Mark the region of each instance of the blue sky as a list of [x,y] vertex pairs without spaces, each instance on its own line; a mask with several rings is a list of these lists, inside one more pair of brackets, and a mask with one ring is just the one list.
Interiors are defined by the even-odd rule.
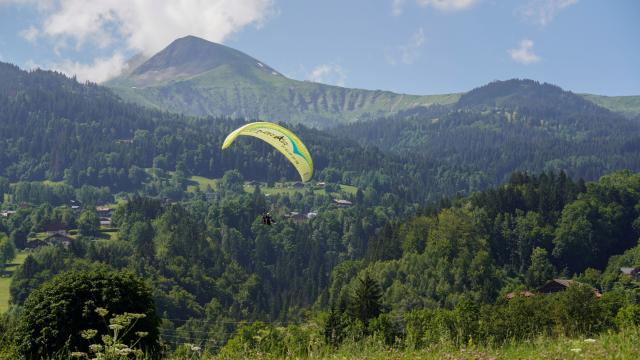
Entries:
[[465,91],[496,79],[527,78],[553,83],[572,91],[611,95],[640,95],[640,0],[527,0],[517,1],[495,0],[183,0],[179,2],[168,0],[0,0],[0,60],[28,68],[38,67],[56,69],[77,76],[82,80],[102,81],[124,69],[126,59],[138,52],[151,54],[165,46],[173,39],[191,34],[234,47],[259,59],[293,79],[306,79],[351,87],[388,90],[416,94],[432,94]]

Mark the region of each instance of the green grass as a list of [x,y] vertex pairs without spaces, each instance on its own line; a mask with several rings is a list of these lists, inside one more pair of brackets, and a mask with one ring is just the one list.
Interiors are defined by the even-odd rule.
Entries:
[[[259,185],[262,193],[275,195],[280,194],[287,194],[289,195],[298,192],[303,192],[307,190],[307,187],[297,188],[293,187],[294,182],[275,183],[273,187],[266,186],[263,182]],[[187,188],[187,192],[194,192],[197,188],[201,191],[205,191],[208,185],[215,190],[220,180],[221,179],[213,179],[200,176],[192,176],[189,178],[190,184]],[[339,185],[342,191],[354,196],[357,191],[357,187],[346,185]],[[253,185],[245,185],[244,190],[248,193],[253,193],[254,187]],[[324,189],[314,188],[314,192],[318,194],[324,193]]]
[[9,306],[10,291],[11,277],[19,265],[23,263],[28,254],[27,252],[18,252],[15,259],[4,269],[5,274],[10,275],[7,277],[0,277],[0,313],[3,313],[7,311]]
[[640,96],[604,96],[588,94],[582,94],[583,97],[590,101],[598,105],[606,108],[613,111],[620,112],[627,115],[633,116],[640,115]]
[[189,192],[194,192],[197,187],[201,191],[205,191],[208,185],[214,190],[217,186],[218,181],[219,183],[219,179],[212,179],[200,176],[191,176],[189,179],[191,185],[188,185],[187,190]]
[[[310,355],[298,357],[304,359],[360,359],[375,360],[398,359],[463,359],[467,360],[514,359],[638,359],[640,352],[640,329],[635,328],[618,332],[605,333],[590,339],[585,338],[545,337],[534,340],[510,343],[500,346],[481,346],[470,344],[460,347],[447,343],[435,344],[418,350],[387,347],[382,341],[370,338],[360,342],[346,344],[336,349],[325,345],[309,345]],[[264,353],[246,353],[238,355],[237,359],[248,358],[274,359],[278,358]],[[298,358],[296,355],[288,358]]]

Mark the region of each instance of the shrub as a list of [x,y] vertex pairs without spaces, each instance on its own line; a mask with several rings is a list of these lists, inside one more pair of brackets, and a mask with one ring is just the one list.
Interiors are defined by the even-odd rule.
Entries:
[[148,334],[138,343],[144,351],[154,354],[158,349],[158,329],[159,319],[156,314],[151,289],[139,278],[128,272],[117,272],[103,269],[88,271],[76,271],[59,274],[31,293],[25,302],[23,311],[19,321],[16,338],[21,352],[28,359],[37,359],[67,352],[88,352],[91,342],[81,336],[81,330],[94,329],[101,335],[110,334],[109,325],[95,310],[103,307],[112,313],[120,314],[131,313],[143,314],[144,318],[138,320],[134,330],[121,340],[125,343],[132,343],[137,339],[135,332],[144,332]]

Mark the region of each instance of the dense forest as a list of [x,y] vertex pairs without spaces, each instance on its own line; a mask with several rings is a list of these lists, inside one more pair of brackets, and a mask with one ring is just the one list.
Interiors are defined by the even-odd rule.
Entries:
[[543,84],[530,80],[510,80],[494,82],[464,94],[456,104],[448,106],[435,106],[405,111],[394,117],[342,126],[331,131],[336,134],[346,134],[362,144],[372,145],[399,153],[418,153],[448,164],[457,164],[473,171],[488,183],[499,184],[507,180],[513,171],[565,171],[572,177],[593,180],[608,172],[621,169],[640,170],[640,120],[628,118],[600,107],[577,95],[549,84]]

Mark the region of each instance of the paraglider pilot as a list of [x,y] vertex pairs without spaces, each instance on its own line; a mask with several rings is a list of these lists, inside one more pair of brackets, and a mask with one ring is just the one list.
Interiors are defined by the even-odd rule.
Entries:
[[272,224],[272,220],[271,216],[269,212],[264,212],[262,218],[262,223],[267,225],[271,225]]

